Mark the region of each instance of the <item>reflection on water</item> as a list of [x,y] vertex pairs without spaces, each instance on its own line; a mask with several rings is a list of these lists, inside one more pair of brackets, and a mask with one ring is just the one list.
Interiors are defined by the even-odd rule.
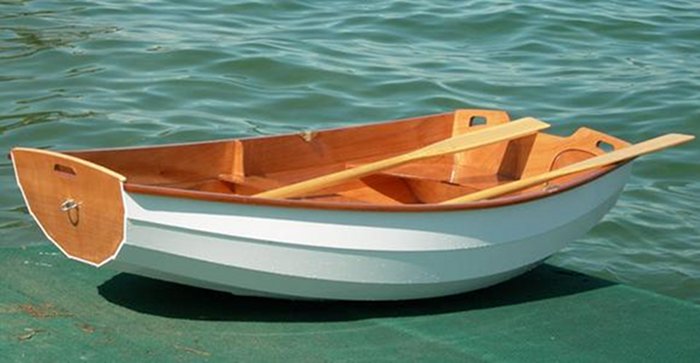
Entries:
[[[201,1],[98,2],[74,0],[62,2],[0,1],[0,155],[16,145],[47,148],[74,148],[127,146],[280,133],[442,112],[461,107],[502,108],[516,117],[533,115],[553,123],[552,132],[564,134],[584,124],[634,142],[670,131],[695,133],[700,115],[700,7],[692,1],[589,2],[584,5],[559,0],[531,3],[380,1],[370,3],[289,1],[281,3]],[[632,180],[617,207],[592,231],[550,260],[568,268],[645,287],[700,302],[700,271],[697,249],[700,239],[699,166],[700,150],[696,143],[639,160]],[[23,208],[8,160],[0,162],[0,245],[46,242]]]
[[65,47],[72,47],[74,43],[85,40],[96,34],[107,34],[119,30],[114,27],[103,28],[97,27],[87,29],[69,25],[59,27],[44,29],[40,28],[20,27],[6,27],[0,26],[0,31],[2,35],[0,38],[0,59],[13,59],[30,57],[36,53],[44,50]]
[[78,114],[74,114],[61,111],[46,111],[44,112],[39,112],[24,114],[4,115],[0,116],[0,135],[6,132],[16,128],[34,125],[62,120],[92,117],[97,114],[94,112],[87,112]]

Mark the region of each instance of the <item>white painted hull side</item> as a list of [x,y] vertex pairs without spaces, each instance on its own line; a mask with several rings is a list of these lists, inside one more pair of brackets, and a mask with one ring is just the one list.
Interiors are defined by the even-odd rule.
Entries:
[[108,263],[111,268],[160,279],[240,294],[291,298],[361,300],[395,300],[425,298],[460,293],[489,286],[523,273],[583,234],[596,224],[614,204],[629,177],[631,162],[591,182],[549,197],[503,207],[454,211],[422,212],[377,212],[342,210],[320,210],[211,202],[128,193],[125,198],[127,215],[126,239],[116,259]]

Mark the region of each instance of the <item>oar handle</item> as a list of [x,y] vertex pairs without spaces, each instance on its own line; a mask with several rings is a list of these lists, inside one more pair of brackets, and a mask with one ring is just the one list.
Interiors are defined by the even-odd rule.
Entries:
[[442,202],[444,204],[449,204],[471,202],[496,197],[515,192],[564,176],[613,164],[684,143],[693,140],[695,137],[691,135],[681,134],[667,134],[646,141],[578,162],[559,169],[524,179],[504,184]]
[[539,120],[528,117],[500,125],[488,127],[440,141],[417,150],[353,168],[330,174],[260,193],[254,197],[271,198],[287,198],[302,195],[350,180],[359,178],[410,162],[436,156],[459,152],[503,141],[530,135],[550,126]]

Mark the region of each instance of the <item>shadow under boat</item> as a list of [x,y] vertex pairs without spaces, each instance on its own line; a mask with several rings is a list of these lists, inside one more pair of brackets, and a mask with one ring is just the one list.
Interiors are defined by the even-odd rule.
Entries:
[[615,285],[611,282],[547,264],[543,264],[529,272],[506,282],[484,289],[452,296],[408,301],[381,302],[284,300],[238,296],[229,293],[199,288],[123,273],[118,274],[98,287],[99,294],[112,303],[142,313],[179,319],[215,321],[295,322],[351,321],[374,318],[431,315],[507,306],[576,294]]

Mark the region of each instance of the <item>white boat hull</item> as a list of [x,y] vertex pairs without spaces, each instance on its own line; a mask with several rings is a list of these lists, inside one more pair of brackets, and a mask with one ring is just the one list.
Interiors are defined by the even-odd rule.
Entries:
[[593,227],[614,204],[629,177],[631,162],[590,182],[548,197],[496,208],[417,212],[401,212],[326,210],[214,202],[130,193],[125,193],[126,237],[115,258],[105,265],[114,269],[170,281],[240,294],[304,299],[393,300],[425,298],[455,294],[490,286],[527,271]]

